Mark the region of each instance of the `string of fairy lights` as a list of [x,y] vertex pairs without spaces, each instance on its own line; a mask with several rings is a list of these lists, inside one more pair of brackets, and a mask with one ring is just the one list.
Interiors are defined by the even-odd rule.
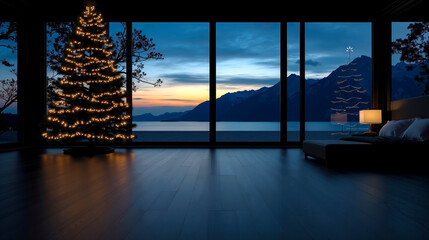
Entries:
[[[130,118],[130,116],[129,115],[125,115],[120,117],[110,116],[110,115],[103,118],[92,118],[86,121],[75,121],[73,124],[69,124],[65,121],[55,117],[48,117],[48,120],[53,122],[57,122],[61,124],[64,127],[73,129],[80,125],[88,125],[94,122],[105,122],[111,119],[124,120],[126,120]],[[124,122],[120,122],[119,124],[115,124],[116,127],[119,127],[124,125],[127,124],[126,121]]]
[[[110,49],[114,46],[107,35],[106,26],[100,13],[95,12],[95,6],[86,6],[83,16],[79,17],[74,33],[79,40],[74,39],[69,41],[68,45],[65,49],[65,55],[64,62],[60,69],[64,73],[64,77],[59,80],[60,90],[54,92],[59,99],[53,102],[53,108],[49,109],[47,120],[56,128],[41,134],[45,139],[52,140],[74,139],[79,138],[112,141],[118,139],[125,140],[135,138],[133,134],[127,133],[124,127],[129,126],[131,117],[129,114],[125,114],[125,109],[129,108],[129,104],[123,101],[126,92],[117,88],[121,85],[114,82],[123,80],[122,76],[116,72],[115,62],[110,59],[113,53]],[[92,128],[102,125],[104,130],[113,129],[116,131],[95,133]],[[111,84],[104,87],[100,84]],[[79,113],[79,117],[74,117]]]

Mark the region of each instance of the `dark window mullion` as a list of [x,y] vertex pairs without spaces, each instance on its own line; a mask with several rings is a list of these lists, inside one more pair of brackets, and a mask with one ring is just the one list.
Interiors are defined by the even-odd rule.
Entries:
[[209,26],[210,30],[209,37],[210,41],[209,42],[209,113],[210,111],[209,118],[209,140],[210,144],[216,144],[216,21],[211,21]]
[[283,146],[287,143],[287,21],[281,21],[280,26],[280,141]]
[[300,24],[300,140],[301,144],[304,141],[305,137],[305,22],[301,21]]

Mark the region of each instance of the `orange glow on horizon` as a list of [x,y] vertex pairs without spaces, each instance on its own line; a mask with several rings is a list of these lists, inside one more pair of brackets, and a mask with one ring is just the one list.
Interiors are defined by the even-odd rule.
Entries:
[[[193,85],[191,88],[189,85],[183,86],[175,86],[161,85],[161,87],[143,87],[134,92],[133,93],[133,107],[149,107],[172,106],[182,107],[191,106],[196,106],[204,102],[209,100],[209,85]],[[216,90],[216,97],[217,99],[226,94],[239,91],[252,90],[258,90],[262,86],[252,85],[233,85],[229,84],[228,86],[223,86],[219,85]]]
[[146,87],[139,90],[133,93],[133,107],[147,107],[170,106],[176,106],[180,107],[185,106],[196,106],[201,103],[209,99],[209,91],[207,85],[202,86],[200,85],[190,87],[188,86],[176,86],[172,87],[168,86],[163,86],[155,88],[153,87],[148,88]]

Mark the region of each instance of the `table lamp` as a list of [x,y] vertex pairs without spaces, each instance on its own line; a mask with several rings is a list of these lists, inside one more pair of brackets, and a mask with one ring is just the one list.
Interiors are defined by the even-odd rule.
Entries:
[[371,109],[367,110],[360,110],[359,113],[359,122],[362,124],[370,124],[370,130],[366,132],[365,133],[365,134],[372,135],[376,135],[377,133],[373,131],[372,130],[372,124],[381,124],[382,122],[382,111],[378,109]]

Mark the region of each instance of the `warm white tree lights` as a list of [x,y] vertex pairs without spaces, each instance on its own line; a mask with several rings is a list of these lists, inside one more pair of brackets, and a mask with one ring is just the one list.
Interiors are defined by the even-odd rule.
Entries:
[[136,137],[130,133],[131,118],[129,114],[129,106],[124,100],[126,93],[123,89],[124,79],[116,69],[116,62],[112,59],[113,53],[113,46],[109,37],[101,14],[96,12],[94,6],[88,5],[76,24],[75,28],[69,39],[61,66],[58,71],[64,76],[54,83],[58,89],[53,95],[53,101],[49,107],[47,122],[48,131],[43,133],[43,137],[49,140],[63,140],[67,141],[88,140],[89,142],[104,141],[127,140]]

